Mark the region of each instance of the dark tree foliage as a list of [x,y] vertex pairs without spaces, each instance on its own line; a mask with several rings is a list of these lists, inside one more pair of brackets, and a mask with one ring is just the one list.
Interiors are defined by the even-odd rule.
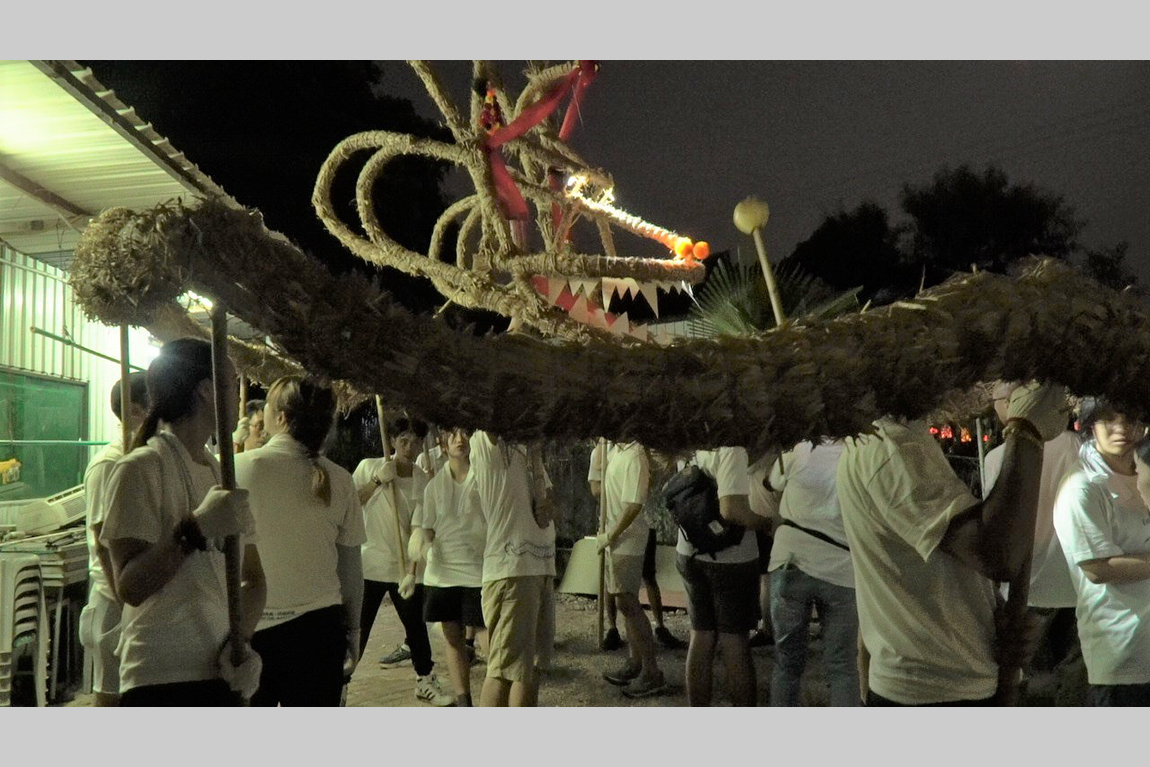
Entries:
[[[378,64],[362,61],[89,61],[96,77],[120,96],[240,203],[261,210],[269,227],[280,232],[339,272],[354,268],[376,271],[352,255],[322,226],[311,205],[311,194],[319,167],[336,144],[353,133],[368,130],[391,130],[451,141],[450,132],[418,116],[409,101],[375,93],[372,85],[379,80]],[[405,247],[424,252],[435,221],[447,205],[441,187],[447,168],[430,162],[402,159],[391,164],[377,189],[375,202],[386,230]],[[383,285],[408,307],[419,312],[440,305],[442,300],[428,282],[385,268],[380,275]],[[359,221],[354,212],[355,169],[339,175],[332,196],[347,221]]]
[[890,226],[886,211],[873,202],[864,202],[852,211],[842,211],[827,218],[808,239],[800,243],[783,263],[795,265],[803,272],[817,278],[838,291],[862,287],[861,297],[865,300],[891,288],[917,286],[918,280],[917,270],[909,268],[902,260],[897,247],[898,231]]
[[905,255],[909,263],[946,273],[971,270],[972,264],[986,271],[1005,272],[1011,263],[1032,254],[1067,259],[1079,248],[1076,238],[1083,226],[1062,196],[1037,190],[1033,185],[1012,184],[1001,169],[989,167],[980,176],[965,165],[953,170],[943,169],[936,173],[931,183],[920,187],[904,186],[900,204],[910,219]]
[[1115,290],[1122,290],[1130,288],[1140,295],[1144,295],[1144,291],[1137,283],[1137,277],[1129,268],[1126,263],[1129,245],[1128,241],[1122,241],[1113,247],[1099,250],[1087,249],[1083,271],[1090,277]]

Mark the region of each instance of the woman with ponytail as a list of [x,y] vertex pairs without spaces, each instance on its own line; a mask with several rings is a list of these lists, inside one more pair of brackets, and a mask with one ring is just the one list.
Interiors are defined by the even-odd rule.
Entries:
[[[113,468],[107,493],[109,501],[99,541],[110,550],[116,593],[124,604],[120,645],[122,706],[208,706],[237,704],[237,691],[249,698],[259,677],[259,658],[249,648],[240,667],[231,666],[224,546],[225,537],[255,531],[246,492],[222,490],[218,463],[205,446],[217,428],[210,344],[191,338],[167,342],[147,372],[149,410],[130,450]],[[264,583],[258,555],[248,536],[242,566],[243,637],[250,638],[263,608]],[[223,408],[229,427],[236,423],[238,386],[232,385]],[[229,361],[222,374],[235,385],[236,373]]]
[[261,449],[236,456],[237,485],[248,490],[268,586],[267,602],[252,642],[264,662],[259,689],[251,704],[265,706],[339,706],[347,662],[352,669],[359,657],[359,630],[363,585],[360,547],[366,539],[361,506],[349,473],[320,454],[334,420],[336,403],[331,389],[300,375],[277,379],[267,394],[263,427],[270,438]]

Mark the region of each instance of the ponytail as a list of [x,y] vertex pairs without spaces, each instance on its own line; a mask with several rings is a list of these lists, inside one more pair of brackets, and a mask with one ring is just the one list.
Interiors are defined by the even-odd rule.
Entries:
[[331,506],[331,489],[330,478],[327,471],[320,463],[318,454],[313,455],[309,455],[313,463],[313,469],[312,490],[316,497],[323,502],[325,506]]
[[132,441],[128,449],[128,453],[139,447],[146,445],[147,441],[153,437],[157,431],[160,418],[158,412],[155,407],[150,407],[148,411],[145,419],[135,433]]

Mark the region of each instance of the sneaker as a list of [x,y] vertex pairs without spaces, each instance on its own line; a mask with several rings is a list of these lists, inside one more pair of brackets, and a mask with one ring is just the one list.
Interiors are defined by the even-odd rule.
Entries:
[[607,681],[612,684],[620,687],[626,685],[639,676],[642,670],[641,666],[628,663],[613,671],[604,672],[602,676]]
[[617,628],[609,628],[604,637],[603,648],[606,651],[613,651],[622,648],[625,644],[622,639]]
[[391,653],[382,657],[379,662],[381,668],[389,669],[397,667],[411,661],[411,652],[408,644],[401,644],[394,649]]
[[682,649],[687,647],[687,643],[683,640],[675,636],[664,626],[660,626],[655,629],[654,634],[656,638],[665,649]]
[[646,678],[642,676],[638,676],[627,685],[622,687],[621,691],[624,696],[630,698],[642,698],[657,695],[666,691],[667,687],[665,676],[659,672],[657,676]]
[[424,676],[418,676],[414,694],[417,699],[426,701],[436,707],[449,707],[457,704],[454,696],[443,691],[434,672]]
[[756,629],[751,635],[749,641],[749,646],[753,648],[758,647],[762,647],[773,646],[775,641],[771,632],[761,629]]

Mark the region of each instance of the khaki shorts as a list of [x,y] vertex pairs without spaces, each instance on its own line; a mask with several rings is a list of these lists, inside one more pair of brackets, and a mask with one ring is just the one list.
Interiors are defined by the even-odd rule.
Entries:
[[90,592],[88,602],[81,613],[78,633],[81,644],[93,659],[92,690],[97,693],[119,694],[120,661],[116,653],[120,637],[122,606],[117,602],[109,599],[93,588]]
[[609,553],[606,559],[606,586],[609,594],[629,594],[638,595],[642,583],[644,559],[643,555],[624,555]]
[[483,617],[489,633],[489,649],[487,663],[487,676],[515,682],[528,682],[534,680],[534,671],[539,642],[546,637],[547,603],[551,597],[550,592],[553,586],[550,575],[513,577],[485,583],[482,587],[482,605]]

